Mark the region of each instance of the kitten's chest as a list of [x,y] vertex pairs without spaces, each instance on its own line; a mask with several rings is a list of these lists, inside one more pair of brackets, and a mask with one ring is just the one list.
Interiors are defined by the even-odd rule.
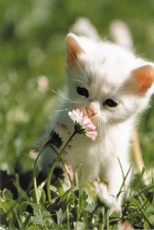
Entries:
[[[74,169],[80,165],[85,165],[86,169],[99,171],[101,166],[102,167],[103,167],[110,164],[115,158],[117,161],[117,157],[121,159],[121,158],[125,158],[128,153],[129,144],[131,132],[131,126],[128,122],[128,124],[124,124],[116,125],[112,127],[109,128],[111,129],[105,129],[102,127],[97,128],[98,135],[95,141],[94,141],[90,139],[86,136],[82,134],[76,134],[72,140],[71,140],[62,157],[68,165],[71,165]],[[68,129],[70,133],[73,133],[74,128],[74,124],[69,121],[71,120],[66,119],[65,120],[63,116],[63,122],[67,127],[67,131]],[[62,138],[66,139],[65,131],[60,134],[62,134]]]
[[107,156],[105,153],[107,150],[108,149],[105,142],[104,143],[103,138],[98,138],[98,140],[94,141],[90,140],[90,139],[83,135],[76,135],[72,141],[68,150],[65,156],[66,163],[72,165],[73,167],[74,168],[81,164],[86,165],[92,165],[96,167],[99,167],[100,162],[103,157],[104,161],[106,157],[110,155],[107,154]]

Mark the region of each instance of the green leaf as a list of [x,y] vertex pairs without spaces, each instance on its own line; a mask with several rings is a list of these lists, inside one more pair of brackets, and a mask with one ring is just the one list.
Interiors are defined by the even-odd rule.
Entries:
[[28,227],[27,230],[41,230],[41,228],[39,228],[39,227],[35,225],[32,225]]
[[151,215],[149,218],[149,220],[153,226],[154,228],[154,215]]
[[[16,212],[17,212],[19,206],[18,203],[17,204],[14,200],[10,199],[9,201],[9,197],[11,197],[10,194],[10,193],[5,193],[5,196],[2,197],[4,198],[0,198],[0,207],[3,211],[7,218],[8,219],[12,218],[13,217],[13,213]],[[6,195],[7,194],[7,197]],[[7,201],[4,201],[5,200]]]
[[[39,201],[40,203],[45,204],[46,200],[46,196],[45,191],[40,187],[42,186],[38,186],[37,189]],[[35,189],[31,190],[30,194],[35,202],[35,194],[34,190]]]
[[73,225],[74,223],[74,228],[77,230],[85,230],[85,223],[83,222],[74,222]]
[[65,211],[64,214],[61,208],[56,212],[57,214],[57,224],[60,225],[62,224],[67,215],[67,214]]
[[37,205],[33,206],[34,213],[33,222],[34,224],[42,226],[46,226],[50,227],[52,223],[54,223],[53,219],[52,218],[50,213],[46,210],[44,206],[36,204]]
[[12,199],[12,194],[9,190],[5,189],[2,191],[0,189],[0,193],[1,201],[4,202]]
[[29,224],[31,224],[32,223],[31,219],[32,221],[31,214],[27,212],[23,212],[19,215],[21,220],[21,221],[26,228]]

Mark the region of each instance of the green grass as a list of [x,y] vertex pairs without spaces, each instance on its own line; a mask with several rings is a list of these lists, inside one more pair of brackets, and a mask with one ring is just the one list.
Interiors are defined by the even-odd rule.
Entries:
[[[137,53],[153,61],[154,59],[154,52],[152,52],[154,45],[154,23],[153,19],[154,11],[154,5],[153,0],[144,1],[140,0],[136,1],[92,0],[87,1],[83,0],[66,1],[58,0],[49,1],[29,0],[23,2],[19,0],[13,1],[0,0],[0,13],[1,17],[0,26],[0,103],[0,162],[1,176],[3,179],[2,191],[4,188],[8,189],[1,192],[2,201],[0,212],[2,216],[1,220],[2,224],[11,229],[22,229],[26,228],[33,229],[67,229],[74,228],[78,229],[93,228],[91,229],[116,228],[118,219],[127,220],[136,228],[153,228],[154,224],[153,183],[152,178],[149,185],[145,186],[142,180],[142,174],[138,175],[134,178],[131,192],[129,197],[125,201],[122,208],[122,213],[118,214],[111,211],[98,201],[96,195],[91,193],[91,189],[72,187],[69,192],[64,192],[60,182],[58,188],[52,187],[53,199],[49,202],[44,196],[44,189],[40,188],[41,205],[37,205],[32,192],[33,186],[32,171],[33,173],[34,159],[30,156],[30,151],[33,144],[48,126],[48,121],[56,107],[57,96],[51,90],[57,91],[63,89],[65,80],[65,37],[77,17],[84,16],[88,17],[96,27],[102,37],[109,36],[109,24],[115,19],[122,19],[129,25],[134,39],[134,45]],[[154,101],[152,98],[151,106],[140,119],[139,134],[144,161],[147,169],[153,168],[154,164],[153,150],[154,148]],[[40,92],[38,85],[38,80],[41,75],[47,76],[49,83],[48,90],[44,92]],[[31,180],[31,184],[28,192],[28,185]],[[11,190],[12,195],[7,191]],[[39,177],[37,181],[42,181]]]
[[[93,182],[89,182],[86,188],[80,187],[80,179],[78,175],[78,169],[75,173],[75,178],[77,186],[71,185],[69,189],[65,190],[63,178],[63,170],[56,166],[59,159],[65,148],[69,142],[67,142],[61,150],[57,159],[52,165],[47,178],[44,177],[40,171],[38,174],[37,162],[38,158],[37,157],[32,170],[27,173],[21,174],[17,172],[12,176],[7,175],[5,172],[2,172],[3,180],[2,187],[4,188],[0,192],[0,203],[1,223],[1,227],[9,227],[6,229],[27,229],[29,230],[34,229],[38,230],[45,229],[117,229],[117,225],[121,224],[123,228],[121,229],[125,229],[124,224],[128,223],[136,229],[152,229],[154,226],[154,200],[153,196],[154,192],[154,187],[153,178],[149,179],[150,184],[146,185],[143,182],[144,170],[134,178],[131,188],[124,200],[121,210],[115,212],[113,208],[107,207],[103,200],[96,194]],[[57,140],[54,145],[53,136],[51,142],[47,141],[48,145],[52,148],[57,145]],[[42,150],[38,156],[43,153]]]

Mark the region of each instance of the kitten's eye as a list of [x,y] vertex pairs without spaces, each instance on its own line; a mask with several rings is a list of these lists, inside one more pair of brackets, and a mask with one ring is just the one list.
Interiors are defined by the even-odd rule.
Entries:
[[77,87],[77,92],[78,94],[86,97],[87,99],[89,97],[89,93],[87,89],[83,87]]
[[107,99],[103,104],[108,106],[111,107],[115,107],[119,104],[118,103],[111,99]]

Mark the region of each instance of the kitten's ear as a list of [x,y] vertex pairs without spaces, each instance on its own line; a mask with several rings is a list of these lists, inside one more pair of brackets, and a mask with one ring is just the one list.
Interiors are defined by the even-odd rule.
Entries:
[[72,66],[70,67],[75,67],[77,63],[77,58],[78,54],[84,53],[84,51],[81,47],[78,40],[79,40],[79,37],[73,34],[74,33],[69,33],[66,38],[67,49],[68,59],[68,63]]
[[147,90],[151,88],[151,87],[154,82],[154,67],[150,66],[151,65],[147,65],[133,70],[131,73],[131,74],[133,78],[133,82],[135,79],[134,85],[136,89],[137,86],[137,91],[139,94],[143,94],[147,92]]

